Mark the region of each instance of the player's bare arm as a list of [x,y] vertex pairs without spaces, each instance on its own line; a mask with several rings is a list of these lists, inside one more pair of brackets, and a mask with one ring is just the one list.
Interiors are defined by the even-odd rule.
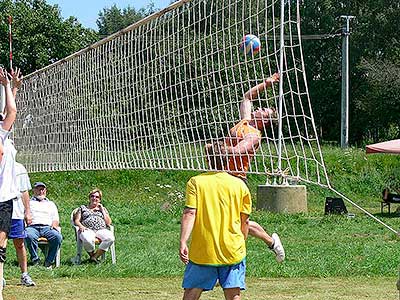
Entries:
[[236,146],[230,146],[226,147],[226,150],[228,154],[234,154],[232,155],[239,154],[251,154],[255,153],[261,141],[261,140],[260,136],[256,134],[250,133],[245,136]]
[[241,230],[243,234],[246,240],[249,232],[249,215],[241,213],[240,215],[241,219]]
[[14,97],[12,93],[11,88],[10,80],[11,76],[5,69],[1,68],[0,69],[0,84],[4,85],[6,96],[6,100],[5,111],[6,115],[3,121],[2,128],[9,131],[11,128],[16,118],[17,111]]
[[185,264],[189,263],[189,249],[187,243],[190,237],[194,225],[196,214],[196,209],[185,207],[182,217],[181,224],[180,243],[180,247],[179,254],[181,261]]
[[248,120],[251,118],[252,104],[251,102],[255,99],[256,99],[259,94],[269,87],[270,87],[275,83],[279,82],[280,77],[279,73],[275,73],[270,77],[269,77],[263,82],[253,87],[248,91],[244,94],[243,99],[240,105],[240,116],[243,121],[245,119]]

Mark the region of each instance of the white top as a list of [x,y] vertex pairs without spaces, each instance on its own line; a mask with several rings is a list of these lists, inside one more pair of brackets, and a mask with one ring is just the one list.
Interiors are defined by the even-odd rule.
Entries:
[[22,194],[23,192],[31,190],[31,186],[29,177],[25,167],[21,164],[17,162],[15,164],[16,175],[18,186],[20,192],[17,198],[18,199],[13,202],[13,210],[12,219],[24,219],[24,212],[25,210],[22,199]]
[[44,225],[51,225],[53,221],[59,221],[59,216],[57,208],[54,202],[49,200],[48,197],[41,201],[39,201],[34,197],[33,196],[30,200],[30,206],[32,218],[32,223],[29,225],[35,225],[39,224]]
[[8,137],[9,131],[4,130],[2,127],[2,122],[0,122],[0,140],[3,144],[3,157],[0,164],[0,202],[4,202],[14,198],[18,196],[19,192],[16,180],[15,169],[15,162],[16,150],[12,142]]

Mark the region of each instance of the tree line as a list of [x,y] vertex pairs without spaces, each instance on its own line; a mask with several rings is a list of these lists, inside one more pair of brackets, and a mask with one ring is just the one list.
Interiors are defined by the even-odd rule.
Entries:
[[[301,8],[301,29],[303,35],[331,34],[335,37],[318,40],[303,40],[303,46],[305,65],[314,115],[320,139],[324,141],[339,143],[340,139],[341,75],[341,49],[342,41],[340,36],[344,25],[341,15],[352,15],[356,17],[351,23],[350,48],[350,144],[360,146],[367,143],[400,137],[400,60],[400,33],[397,23],[400,17],[400,5],[399,1],[379,0],[361,0],[349,1],[318,0],[302,2]],[[58,6],[49,4],[44,0],[2,0],[0,4],[0,64],[8,67],[8,26],[7,19],[9,15],[13,15],[13,40],[14,64],[22,68],[25,74],[32,72],[67,56],[153,13],[156,9],[153,4],[139,10],[129,7],[121,9],[114,5],[99,12],[97,22],[97,30],[86,28],[73,16],[63,19]]]

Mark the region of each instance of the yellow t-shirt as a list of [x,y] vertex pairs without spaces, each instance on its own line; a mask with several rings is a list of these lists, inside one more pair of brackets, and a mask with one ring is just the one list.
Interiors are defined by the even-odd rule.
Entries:
[[239,263],[245,258],[246,254],[245,240],[241,230],[241,213],[250,215],[251,211],[251,196],[248,188],[242,180],[231,175],[225,172],[209,172],[193,177],[188,181],[186,189],[186,207],[192,208],[196,208],[196,216],[194,226],[192,232],[192,237],[189,249],[189,258],[193,263],[205,265],[231,265]]

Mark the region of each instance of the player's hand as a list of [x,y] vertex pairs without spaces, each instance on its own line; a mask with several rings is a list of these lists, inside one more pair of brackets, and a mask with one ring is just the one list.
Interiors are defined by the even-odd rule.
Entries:
[[25,221],[28,226],[32,223],[32,216],[30,212],[25,212]]
[[180,245],[179,255],[181,260],[185,265],[189,263],[189,252],[188,247],[186,243]]
[[275,83],[279,82],[280,78],[280,74],[278,73],[274,73],[273,75],[269,77],[265,80],[265,84],[268,86],[270,86],[274,83]]
[[6,70],[6,69],[0,67],[0,83],[4,86],[6,86],[11,83],[10,82],[9,76],[10,76]]
[[19,68],[17,66],[14,71],[14,69],[11,69],[11,75],[12,79],[11,79],[13,87],[14,88],[20,88],[22,84],[23,76]]

